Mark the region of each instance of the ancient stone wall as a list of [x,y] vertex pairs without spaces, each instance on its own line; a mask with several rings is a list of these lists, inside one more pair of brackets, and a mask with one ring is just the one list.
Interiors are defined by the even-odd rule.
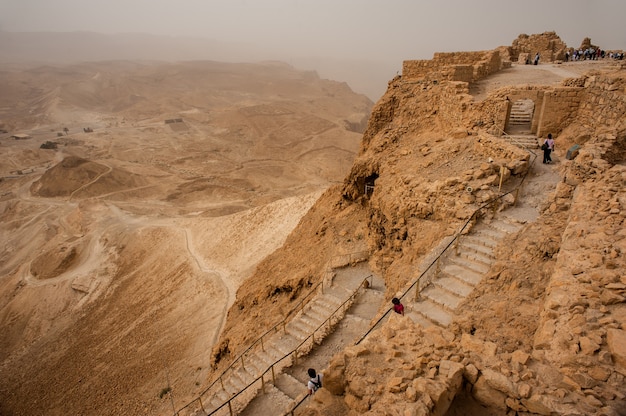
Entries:
[[580,108],[577,115],[578,120],[594,129],[606,126],[611,127],[623,121],[626,110],[626,82],[617,73],[614,75],[597,75],[588,78],[585,83],[585,92],[581,97]]
[[451,127],[456,126],[460,126],[463,124],[461,121],[463,115],[467,110],[471,104],[472,98],[469,94],[468,82],[449,81],[442,85],[442,90],[440,96],[438,115],[443,124]]
[[435,80],[433,79],[470,82],[478,80],[496,72],[508,65],[503,61],[498,50],[490,51],[466,52],[442,53],[435,53],[433,60],[412,60],[403,62],[402,78],[406,79],[424,79]]
[[525,53],[530,55],[532,60],[537,52],[540,54],[540,62],[552,62],[556,60],[563,60],[567,46],[559,37],[555,32],[545,32],[541,34],[526,35],[526,34],[519,35],[517,39],[513,41],[512,45],[509,51],[512,61],[517,61],[520,54]]
[[543,95],[543,102],[539,113],[537,135],[541,137],[547,136],[548,133],[558,133],[564,129],[568,124],[572,122],[577,115],[584,92],[582,88],[570,87],[560,87],[550,91],[546,91]]

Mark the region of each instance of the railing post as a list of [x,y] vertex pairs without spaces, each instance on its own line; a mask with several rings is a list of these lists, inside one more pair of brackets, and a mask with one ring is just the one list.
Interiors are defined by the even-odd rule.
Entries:
[[229,400],[228,403],[230,416],[234,416],[234,415],[232,407],[231,400]]
[[244,370],[245,372],[245,367],[243,357],[243,353],[241,356],[241,363],[242,367]]
[[220,376],[219,378],[222,389],[222,390],[226,391],[225,390],[222,377]]
[[459,254],[459,249],[460,237],[461,237],[459,233],[455,238],[455,255],[458,256]]
[[199,401],[202,409],[204,413],[208,413],[207,412],[204,407],[202,402],[201,397],[199,397]]
[[265,392],[265,388],[264,373],[261,374],[262,390],[263,394],[267,393]]
[[262,351],[265,351],[264,347],[263,338],[262,336],[260,339],[260,340],[262,348]]
[[276,384],[276,380],[274,367],[272,364],[271,370],[272,374],[272,379],[275,386]]

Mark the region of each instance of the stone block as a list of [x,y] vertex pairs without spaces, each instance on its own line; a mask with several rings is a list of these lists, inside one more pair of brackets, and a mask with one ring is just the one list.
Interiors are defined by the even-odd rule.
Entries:
[[486,406],[495,408],[505,410],[507,406],[505,401],[507,397],[506,394],[491,387],[487,382],[485,378],[481,376],[474,385],[472,391],[473,396],[481,403]]
[[552,404],[548,397],[540,395],[534,395],[529,398],[521,401],[524,406],[531,412],[536,414],[548,416],[553,414],[552,408]]
[[607,343],[617,370],[619,372],[623,375],[626,375],[626,331],[619,329],[610,328],[607,332]]
[[516,397],[517,393],[514,384],[505,375],[490,369],[486,369],[482,371],[482,375],[489,386],[510,396]]
[[471,384],[474,384],[477,380],[479,375],[479,371],[472,363],[469,364],[465,366],[463,375],[467,381],[468,380]]
[[578,155],[580,148],[581,147],[577,144],[576,144],[572,146],[567,150],[566,157],[567,160],[572,160]]

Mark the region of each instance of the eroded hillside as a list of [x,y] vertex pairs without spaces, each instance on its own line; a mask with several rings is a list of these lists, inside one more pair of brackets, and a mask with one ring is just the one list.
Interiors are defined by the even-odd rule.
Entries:
[[280,63],[252,64],[103,62],[5,71],[0,78],[0,118],[2,159],[0,163],[0,329],[1,414],[167,414],[173,406],[163,389],[173,388],[177,402],[194,395],[210,372],[210,354],[241,281],[249,277],[255,265],[278,247],[327,186],[343,179],[353,159],[372,104],[367,98],[353,93],[345,84],[321,79],[313,72],[302,72]]

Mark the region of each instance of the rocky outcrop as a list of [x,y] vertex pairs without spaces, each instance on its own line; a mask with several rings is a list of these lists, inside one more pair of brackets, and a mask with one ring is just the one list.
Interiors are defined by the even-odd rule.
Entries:
[[[373,111],[358,156],[343,185],[329,191],[304,220],[280,253],[263,263],[256,273],[285,269],[286,252],[320,259],[323,243],[343,247],[358,235],[369,247],[371,269],[383,274],[388,295],[397,292],[415,277],[417,266],[439,242],[450,236],[484,202],[499,194],[500,181],[507,186],[529,170],[529,153],[491,136],[506,117],[508,97],[535,98],[544,111],[537,123],[556,133],[558,153],[575,143],[582,146],[576,158],[556,166],[561,180],[538,206],[539,218],[503,247],[497,262],[477,289],[460,307],[457,319],[448,329],[424,328],[403,317],[394,315],[360,345],[348,348],[335,357],[326,371],[324,388],[303,414],[313,415],[332,414],[331,409],[342,409],[339,414],[457,414],[473,407],[495,413],[615,415],[623,414],[625,358],[623,344],[626,325],[624,266],[624,219],[626,213],[624,157],[625,143],[623,69],[584,76],[585,81],[562,86],[504,87],[477,104],[471,101],[467,82],[421,75],[420,70],[428,66],[413,62],[406,69],[415,76],[394,78]],[[511,46],[511,56],[534,47],[557,59],[566,47],[553,32],[521,37]],[[295,243],[303,244],[309,236],[306,254]],[[245,309],[252,306],[246,297],[239,301]],[[245,293],[251,296],[256,293],[250,284]]]

